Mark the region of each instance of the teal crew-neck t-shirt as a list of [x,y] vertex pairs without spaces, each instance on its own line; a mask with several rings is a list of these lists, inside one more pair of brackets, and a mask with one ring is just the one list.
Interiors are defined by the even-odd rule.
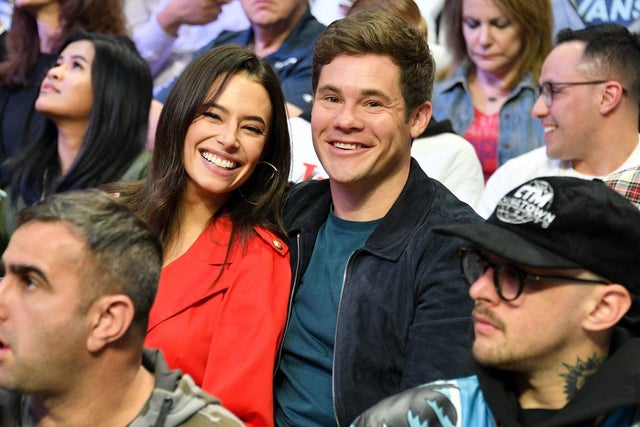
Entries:
[[327,427],[336,425],[332,393],[332,375],[334,344],[336,321],[344,277],[346,263],[353,252],[362,247],[380,220],[365,222],[357,222],[342,220],[330,212],[326,222],[320,228],[309,264],[295,295],[288,329],[284,339],[280,370],[275,387],[276,409],[276,425],[281,426],[309,426]]

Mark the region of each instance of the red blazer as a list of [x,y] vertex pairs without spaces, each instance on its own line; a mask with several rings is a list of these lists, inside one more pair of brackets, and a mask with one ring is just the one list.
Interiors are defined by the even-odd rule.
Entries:
[[239,417],[249,426],[273,426],[273,375],[276,356],[284,332],[291,280],[288,248],[281,239],[265,229],[255,228],[256,234],[249,239],[244,251],[237,245],[230,253],[220,278],[214,283],[222,268],[230,235],[230,220],[221,218],[207,228],[186,253],[163,268],[155,301],[151,310],[145,346],[162,349],[169,366],[190,374],[198,385],[221,400],[223,405]]

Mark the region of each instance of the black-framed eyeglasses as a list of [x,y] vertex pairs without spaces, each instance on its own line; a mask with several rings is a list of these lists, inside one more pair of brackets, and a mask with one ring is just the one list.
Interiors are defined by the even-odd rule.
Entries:
[[[610,80],[592,80],[594,81],[570,82],[546,82],[541,84],[537,86],[537,95],[538,97],[542,96],[544,102],[547,107],[551,107],[553,100],[554,95],[560,92],[567,87],[583,85],[595,85],[605,83]],[[628,93],[627,89],[621,88],[624,95]]]
[[478,280],[489,268],[493,269],[493,279],[496,290],[500,298],[505,301],[513,301],[520,296],[524,288],[525,281],[554,281],[573,282],[589,284],[607,284],[605,280],[588,279],[551,275],[546,275],[534,274],[526,272],[514,265],[507,263],[498,264],[489,261],[476,249],[461,248],[457,251],[460,258],[460,264],[462,275],[468,284],[470,286]]

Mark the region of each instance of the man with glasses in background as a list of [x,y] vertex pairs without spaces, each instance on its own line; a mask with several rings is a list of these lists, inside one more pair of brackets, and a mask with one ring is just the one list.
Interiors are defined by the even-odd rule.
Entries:
[[543,176],[568,176],[586,179],[599,178],[604,179],[612,173],[640,164],[640,148],[638,132],[638,122],[640,110],[640,37],[622,26],[614,24],[604,24],[575,31],[568,29],[560,31],[556,38],[556,45],[545,59],[540,76],[539,97],[532,109],[532,115],[540,120],[544,128],[545,146],[512,159],[497,169],[487,183],[481,199],[475,208],[478,213],[485,218],[489,216],[502,196],[518,185],[532,178]]
[[459,250],[462,274],[470,286],[469,293],[475,303],[473,314],[475,337],[472,350],[476,365],[476,375],[459,379],[429,383],[385,399],[356,419],[354,426],[411,426],[456,425],[464,427],[561,426],[588,426],[611,427],[640,425],[640,327],[640,264],[636,261],[640,246],[640,212],[633,204],[599,180],[587,180],[569,177],[545,177],[528,181],[503,197],[492,215],[485,223],[443,226],[433,231],[464,238],[468,246]]

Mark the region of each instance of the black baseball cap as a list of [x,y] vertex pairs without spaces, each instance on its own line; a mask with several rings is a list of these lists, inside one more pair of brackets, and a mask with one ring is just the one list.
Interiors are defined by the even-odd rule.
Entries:
[[433,230],[438,233],[458,236],[471,242],[472,246],[484,249],[514,263],[530,267],[560,269],[584,269],[612,282],[624,285],[633,295],[640,296],[640,210],[625,198],[599,180],[588,180],[566,177],[542,177],[527,181],[501,198],[491,216],[483,223],[442,226]]

